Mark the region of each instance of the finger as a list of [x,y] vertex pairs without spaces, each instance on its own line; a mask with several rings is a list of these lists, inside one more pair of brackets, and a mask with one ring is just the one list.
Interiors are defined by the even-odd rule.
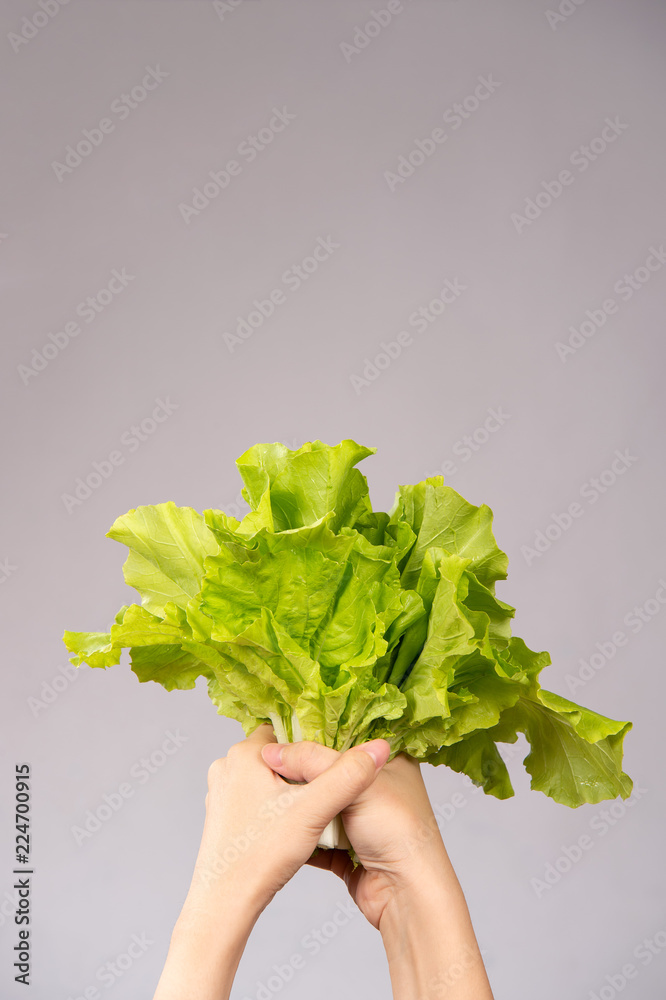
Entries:
[[265,762],[275,771],[285,778],[297,782],[308,782],[317,777],[336,762],[341,755],[338,751],[311,741],[302,741],[292,744],[269,743],[262,750],[262,756]]
[[248,736],[246,738],[245,742],[255,744],[259,746],[268,745],[272,743],[276,743],[276,739],[272,724],[261,724]]
[[312,866],[325,870],[329,870],[346,882],[348,870],[353,868],[353,864],[347,851],[338,849],[325,849],[310,857],[306,863]]
[[302,793],[296,805],[296,810],[301,813],[304,825],[322,828],[372,784],[390,754],[390,747],[387,741],[379,739],[370,741],[346,751],[338,756],[338,760],[303,787]]

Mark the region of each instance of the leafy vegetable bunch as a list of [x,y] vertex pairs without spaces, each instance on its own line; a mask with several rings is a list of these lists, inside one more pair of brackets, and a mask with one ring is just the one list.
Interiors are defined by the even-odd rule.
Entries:
[[622,741],[631,724],[606,718],[539,687],[540,671],[551,662],[547,652],[533,652],[510,631],[514,609],[495,596],[495,583],[506,578],[508,559],[494,541],[490,508],[471,505],[437,476],[399,488],[390,513],[372,511],[366,479],[355,465],[377,450],[346,440],[333,447],[314,440],[293,451],[281,444],[256,444],[237,460],[250,510],[240,521],[212,508],[201,514],[170,502],[135,508],[117,519],[107,535],[130,547],[123,574],[142,602],[122,607],[108,633],[65,632],[64,640],[76,663],[104,668],[119,663],[122,648],[129,647],[132,669],[140,681],[158,681],[168,690],[193,688],[199,675],[207,679],[209,694],[219,713],[240,721],[248,734],[262,722],[272,722],[279,741],[314,740],[339,750],[378,736],[390,741],[393,756],[402,751],[431,764],[446,764],[502,800],[514,793],[497,743],[513,743],[522,731],[532,747],[524,762],[534,788],[571,807],[630,794],[632,781],[622,770]]

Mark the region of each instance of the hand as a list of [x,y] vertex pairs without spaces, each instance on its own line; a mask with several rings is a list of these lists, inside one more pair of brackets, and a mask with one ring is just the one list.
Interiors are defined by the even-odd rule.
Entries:
[[389,756],[389,745],[380,739],[335,755],[335,761],[307,785],[290,785],[270,769],[262,758],[262,749],[276,740],[271,726],[263,725],[242,742],[231,747],[226,757],[215,761],[209,769],[205,825],[191,886],[172,936],[168,958],[153,1000],[224,1000],[228,997],[239,960],[255,921],[273,896],[310,857],[326,825],[370,785]]
[[[361,863],[355,870],[347,852],[326,850],[309,863],[330,869],[344,879],[354,900],[367,918],[381,932],[389,963],[394,1000],[442,996],[450,1000],[492,1000],[492,994],[461,888],[445,849],[416,760],[400,754],[384,766],[375,780],[341,811],[346,833]],[[317,744],[305,742],[286,745],[265,744],[261,753],[270,766],[286,778],[316,782],[338,766],[340,753]]]
[[262,725],[243,741],[231,747],[226,757],[215,761],[209,770],[204,831],[195,869],[195,879],[202,890],[214,893],[216,885],[250,899],[262,909],[276,893],[311,856],[325,827],[337,814],[360,796],[373,782],[389,756],[390,748],[385,740],[377,740],[353,748],[343,754],[332,751],[334,759],[306,784],[288,784],[266,764],[261,752],[270,747],[277,748],[272,726]]
[[[341,811],[345,830],[360,862],[356,868],[345,850],[325,850],[309,860],[309,864],[329,869],[344,879],[352,897],[368,920],[378,929],[384,909],[396,892],[418,886],[435,875],[450,874],[451,868],[417,761],[401,753],[384,767],[373,782]],[[316,743],[304,742],[281,745],[268,741],[262,749],[262,757],[276,772],[291,780],[309,782],[320,779],[344,755]]]

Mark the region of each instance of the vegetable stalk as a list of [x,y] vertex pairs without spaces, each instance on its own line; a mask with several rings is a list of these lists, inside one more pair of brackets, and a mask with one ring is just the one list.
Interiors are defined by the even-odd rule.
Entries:
[[[317,847],[325,849],[334,849],[351,850],[351,845],[344,829],[342,818],[339,814],[331,820],[321,834]],[[293,712],[290,719],[292,735],[292,740],[288,737],[285,723],[279,715],[272,713],[270,717],[278,743],[300,742],[303,738],[301,727],[295,712]],[[292,783],[297,783],[288,779],[284,779]]]

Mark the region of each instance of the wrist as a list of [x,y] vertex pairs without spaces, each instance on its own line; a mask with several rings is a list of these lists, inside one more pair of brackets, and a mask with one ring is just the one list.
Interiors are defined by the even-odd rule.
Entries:
[[419,1000],[429,1000],[442,995],[453,1000],[492,1000],[492,995],[462,890],[449,864],[449,870],[434,876],[432,870],[396,886],[382,913],[379,928],[387,956],[395,996],[409,996]]
[[226,1000],[248,938],[260,911],[238,898],[220,893],[214,898],[195,892],[191,889],[172,932],[166,963],[154,1000]]
[[[202,869],[197,865],[181,912],[174,930],[181,936],[192,933],[205,937],[222,936],[226,938],[230,929],[241,939],[248,937],[259,916],[271,900],[273,894],[258,880],[243,872],[228,872],[211,875],[210,870]],[[220,935],[221,928],[225,934]]]
[[214,919],[231,908],[244,917],[252,918],[254,922],[273,897],[277,888],[271,885],[272,873],[269,866],[263,864],[264,858],[255,856],[249,857],[245,850],[232,844],[220,847],[203,842],[197,857],[185,905],[190,909],[205,911]]
[[396,894],[407,902],[413,895],[416,903],[426,887],[430,891],[459,889],[458,881],[444,844],[434,816],[431,823],[422,824],[411,833],[400,834],[400,850],[395,852],[397,860],[391,867],[391,879],[394,885]]

